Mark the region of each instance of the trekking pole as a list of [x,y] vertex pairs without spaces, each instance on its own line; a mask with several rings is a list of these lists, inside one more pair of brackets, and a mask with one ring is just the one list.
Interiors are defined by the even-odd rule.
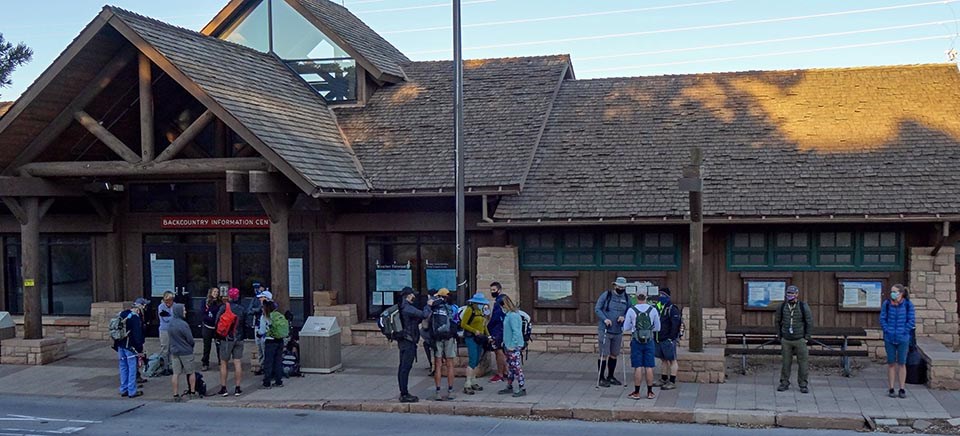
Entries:
[[600,342],[598,366],[598,376],[597,376],[595,389],[600,389],[600,379],[602,376],[603,366],[604,360],[603,351],[605,343],[607,339],[605,329],[600,329],[599,336],[600,334]]
[[[622,378],[623,388],[627,390],[628,385],[626,375],[626,363],[628,362],[620,362],[620,365],[622,369],[622,374],[623,380]],[[621,353],[621,357],[623,355],[622,351]],[[622,340],[622,335],[621,337],[621,342]]]

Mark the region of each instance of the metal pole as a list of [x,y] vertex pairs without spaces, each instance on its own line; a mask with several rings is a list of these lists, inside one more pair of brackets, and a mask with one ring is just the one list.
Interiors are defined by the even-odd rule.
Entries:
[[[702,209],[702,190],[690,191],[689,201],[691,222],[690,227],[689,261],[690,265],[689,279],[690,295],[690,335],[689,348],[691,352],[703,352],[702,288],[703,268],[703,232]],[[691,169],[695,173],[691,175],[699,180],[701,176],[702,151],[697,147],[691,151]]]
[[454,118],[456,194],[455,206],[456,212],[456,245],[457,267],[457,290],[465,289],[468,280],[466,276],[466,257],[465,212],[465,187],[463,145],[463,70],[461,32],[461,0],[453,0],[454,76]]

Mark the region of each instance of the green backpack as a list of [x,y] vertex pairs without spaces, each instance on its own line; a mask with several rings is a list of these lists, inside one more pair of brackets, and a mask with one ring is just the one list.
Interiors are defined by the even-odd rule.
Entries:
[[283,339],[289,336],[289,324],[286,318],[279,311],[275,311],[270,314],[270,326],[267,331],[267,336],[274,339]]
[[652,306],[648,307],[646,311],[640,312],[635,305],[634,307],[630,308],[635,312],[636,316],[634,331],[632,336],[640,343],[647,343],[653,336],[653,323],[650,314],[654,309]]

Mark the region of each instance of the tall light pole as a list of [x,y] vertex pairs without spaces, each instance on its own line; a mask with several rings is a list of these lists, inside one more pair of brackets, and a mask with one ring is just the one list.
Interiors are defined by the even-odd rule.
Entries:
[[454,121],[456,197],[455,201],[456,221],[457,290],[465,290],[468,281],[466,267],[465,204],[464,152],[463,147],[463,72],[461,29],[461,0],[453,0],[453,29],[454,97]]

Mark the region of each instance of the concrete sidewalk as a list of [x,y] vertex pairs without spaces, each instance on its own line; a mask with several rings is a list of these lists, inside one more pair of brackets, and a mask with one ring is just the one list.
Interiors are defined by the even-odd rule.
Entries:
[[[596,389],[595,384],[596,356],[585,354],[559,354],[531,353],[525,364],[528,395],[520,398],[496,394],[505,384],[480,382],[485,389],[476,395],[463,395],[462,390],[463,379],[457,379],[456,399],[448,402],[431,401],[435,383],[426,374],[426,363],[421,352],[410,379],[412,393],[421,397],[421,402],[414,405],[399,405],[396,376],[398,353],[396,348],[354,346],[343,348],[344,371],[329,375],[314,375],[288,380],[283,388],[261,389],[260,380],[247,370],[244,375],[244,394],[239,397],[209,397],[200,401],[230,406],[270,407],[295,407],[338,410],[352,410],[499,416],[530,416],[603,420],[646,420],[727,424],[776,425],[799,427],[860,429],[865,418],[944,419],[960,417],[960,392],[938,391],[911,385],[906,399],[886,398],[885,366],[862,361],[863,367],[851,378],[811,370],[811,394],[802,394],[796,389],[780,393],[775,390],[778,376],[772,368],[745,377],[729,370],[726,384],[681,384],[677,390],[657,392],[657,399],[635,401],[626,397],[632,388],[616,387]],[[70,358],[43,367],[0,365],[0,394],[50,395],[83,398],[118,398],[115,354],[104,342],[70,341]],[[168,377],[152,378],[144,387],[146,400],[171,400],[172,392]],[[210,371],[205,374],[210,394],[219,391],[218,372]],[[156,350],[156,343],[148,343],[148,350]]]

